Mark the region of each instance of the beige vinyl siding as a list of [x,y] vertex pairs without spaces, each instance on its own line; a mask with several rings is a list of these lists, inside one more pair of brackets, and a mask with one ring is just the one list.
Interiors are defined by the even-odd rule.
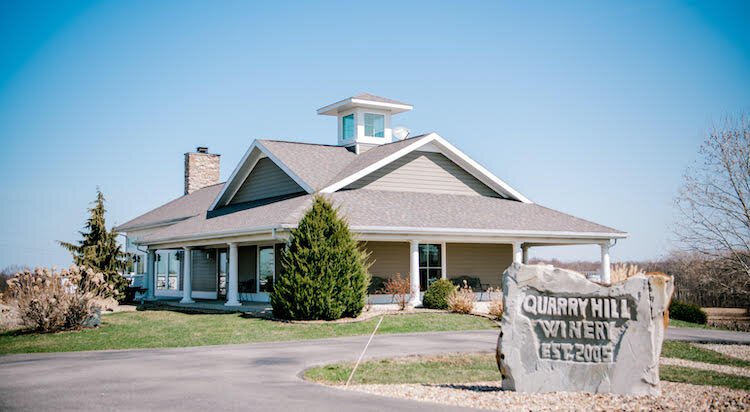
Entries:
[[304,190],[290,177],[274,163],[268,158],[262,158],[257,163],[231,200],[230,204],[234,204],[269,198],[291,194],[304,192]]
[[481,283],[488,284],[494,287],[500,287],[501,283],[502,273],[512,264],[512,246],[507,244],[489,244],[447,243],[446,248],[447,274],[449,278],[464,276],[475,277],[480,277]]
[[345,189],[365,189],[410,192],[422,192],[440,194],[450,194],[500,197],[497,193],[462,168],[440,153],[416,151],[408,154],[349,185]]
[[403,278],[409,278],[409,257],[410,247],[409,243],[403,242],[368,242],[363,244],[364,248],[371,253],[369,258],[372,263],[369,269],[369,273],[373,276],[381,277],[385,279],[395,277],[399,272]]
[[216,292],[217,282],[217,270],[216,251],[212,249],[195,249],[192,253],[192,270],[191,274],[193,291],[201,291]]

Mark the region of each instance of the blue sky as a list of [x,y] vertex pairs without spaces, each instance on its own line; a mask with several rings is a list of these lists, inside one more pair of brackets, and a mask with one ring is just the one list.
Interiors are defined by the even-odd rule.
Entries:
[[[707,128],[726,115],[750,110],[750,3],[744,2],[428,2],[193,2],[187,1],[37,2],[0,2],[0,6],[0,175],[2,179],[0,226],[0,267],[12,264],[67,266],[71,260],[54,240],[75,240],[87,214],[85,210],[99,185],[108,200],[108,223],[122,223],[183,193],[183,153],[201,144],[222,155],[222,177],[226,179],[252,140],[259,137],[335,144],[336,123],[331,117],[315,115],[316,108],[363,91],[413,103],[414,110],[393,120],[418,132],[435,130],[535,202],[632,233],[612,250],[613,260],[657,258],[672,248],[673,198]],[[531,255],[598,260],[597,247],[539,249]]]

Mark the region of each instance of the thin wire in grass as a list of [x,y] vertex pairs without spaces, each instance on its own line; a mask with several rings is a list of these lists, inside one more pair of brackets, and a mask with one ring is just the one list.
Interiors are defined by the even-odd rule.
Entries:
[[366,351],[368,348],[375,334],[383,320],[383,316],[381,316],[365,346],[349,376],[345,385],[348,387],[352,379],[357,368],[364,356]]

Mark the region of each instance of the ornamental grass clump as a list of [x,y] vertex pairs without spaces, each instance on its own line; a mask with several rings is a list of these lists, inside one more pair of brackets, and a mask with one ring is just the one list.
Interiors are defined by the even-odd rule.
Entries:
[[102,307],[113,303],[117,290],[105,280],[104,275],[91,269],[74,265],[59,272],[48,268],[26,269],[16,274],[9,282],[8,295],[17,309],[21,325],[29,330],[39,332],[51,332],[80,329],[86,326],[98,324],[98,314]]
[[465,314],[469,314],[473,312],[476,297],[472,289],[468,285],[466,281],[464,281],[462,286],[456,287],[455,291],[448,299],[448,308],[451,312]]
[[632,264],[616,264],[612,266],[610,273],[610,283],[616,283],[625,280],[636,275],[645,273],[638,265]]
[[504,307],[502,297],[502,290],[498,288],[489,288],[488,292],[490,299],[488,310],[489,315],[497,320],[501,320],[504,313]]
[[315,195],[311,209],[306,212],[295,229],[291,230],[289,240],[281,255],[281,270],[271,294],[271,300],[274,316],[281,319],[300,320],[333,320],[345,317],[357,317],[362,311],[366,302],[369,277],[367,270],[367,254],[361,250],[357,241],[351,234],[347,223],[339,217],[337,211],[327,199],[319,195]]

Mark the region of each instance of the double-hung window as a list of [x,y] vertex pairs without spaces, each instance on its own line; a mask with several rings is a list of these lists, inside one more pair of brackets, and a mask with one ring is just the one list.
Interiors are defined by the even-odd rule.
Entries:
[[419,244],[419,262],[420,284],[420,290],[424,291],[433,282],[441,278],[442,274],[442,249],[440,244]]

